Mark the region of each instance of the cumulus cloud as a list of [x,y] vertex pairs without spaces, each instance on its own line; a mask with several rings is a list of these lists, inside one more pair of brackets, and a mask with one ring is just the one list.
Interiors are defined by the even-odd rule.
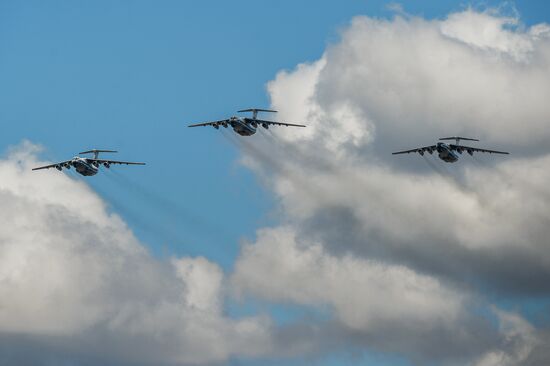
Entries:
[[[25,143],[0,162],[0,353],[10,363],[76,360],[102,364],[216,363],[236,357],[275,357],[320,354],[338,349],[394,353],[417,364],[472,365],[532,365],[547,356],[549,333],[515,311],[504,311],[501,302],[519,304],[524,300],[547,296],[550,284],[549,234],[550,166],[547,95],[550,91],[550,26],[543,24],[525,27],[517,16],[466,9],[437,21],[406,15],[387,20],[361,16],[354,18],[337,43],[329,46],[320,59],[280,73],[267,86],[274,106],[284,121],[308,123],[308,128],[261,131],[256,137],[231,140],[243,149],[243,162],[256,172],[277,199],[282,225],[259,230],[255,242],[245,243],[228,279],[218,265],[203,258],[174,258],[167,263],[152,257],[117,215],[108,212],[103,201],[83,183],[59,174],[36,175],[28,170],[36,163],[36,147]],[[429,156],[391,156],[391,151],[425,145],[446,134],[479,137],[487,147],[512,150],[510,157],[464,157],[451,166]],[[279,328],[266,316],[230,317],[223,313],[227,292],[241,298],[295,305],[323,314]]]
[[[315,341],[308,345],[307,352],[320,353],[339,348],[350,349],[354,347],[403,355],[420,365],[429,362],[456,364],[470,363],[498,365],[513,364],[524,360],[538,343],[533,327],[518,315],[480,303],[474,294],[434,277],[418,273],[403,265],[393,264],[367,258],[358,258],[351,255],[335,256],[324,250],[323,245],[298,239],[295,231],[289,226],[260,230],[256,243],[245,245],[232,277],[233,287],[238,296],[251,296],[277,303],[293,303],[322,311],[328,306],[335,318],[330,322],[318,322],[318,332],[305,332]],[[492,321],[475,313],[484,308]]]
[[[231,278],[239,293],[282,302],[313,306],[324,304],[332,308],[336,323],[364,347],[403,354],[421,364],[435,360],[449,364],[529,364],[531,351],[539,347],[539,331],[518,314],[502,312],[495,303],[505,300],[516,302],[548,295],[550,280],[550,257],[548,249],[550,192],[547,185],[550,164],[547,97],[550,93],[550,26],[543,24],[525,27],[517,16],[501,16],[498,12],[467,9],[440,20],[428,20],[410,15],[387,20],[361,16],[354,18],[337,43],[330,46],[319,60],[280,73],[267,85],[273,107],[280,111],[281,120],[306,122],[308,128],[265,131],[244,150],[244,164],[255,170],[278,199],[285,226],[260,232],[256,242],[245,246]],[[481,138],[483,146],[511,150],[510,157],[463,156],[457,164],[449,165],[431,156],[391,156],[392,151],[432,144],[438,137],[458,135]],[[429,346],[439,345],[437,355],[418,345],[413,334],[422,334]],[[269,159],[253,152],[270,150]]]
[[[550,112],[546,106],[546,96],[549,92],[550,26],[542,24],[525,29],[518,27],[510,29],[507,25],[518,23],[519,19],[468,10],[450,15],[444,20],[427,20],[415,17],[384,20],[357,16],[343,33],[341,42],[329,47],[321,59],[311,65],[303,64],[292,72],[282,72],[268,86],[273,105],[281,109],[281,116],[287,119],[305,117],[312,131],[308,132],[309,139],[330,147],[335,135],[345,134],[348,138],[339,142],[341,148],[350,145],[359,148],[370,143],[370,139],[360,139],[364,135],[376,135],[373,147],[384,148],[381,154],[391,150],[386,146],[407,146],[413,141],[431,142],[432,138],[455,133],[473,134],[490,143],[512,145],[518,148],[545,142],[548,138],[547,122]],[[285,93],[286,89],[301,90],[306,77],[305,85],[316,85],[306,91],[310,97],[307,102],[299,105],[300,97],[294,100],[295,92]],[[352,118],[349,126],[338,118],[342,109],[354,110],[360,122]],[[304,139],[303,135],[289,131],[285,136],[291,140]]]
[[[441,286],[436,279],[420,275],[400,265],[389,266],[373,261],[355,258],[351,256],[335,257],[326,253],[321,245],[316,243],[298,244],[295,232],[288,226],[276,229],[260,231],[255,245],[245,246],[236,267],[234,280],[238,291],[243,292],[248,289],[265,298],[272,300],[284,299],[300,304],[313,306],[327,304],[333,306],[338,317],[350,328],[377,328],[380,323],[391,321],[402,325],[411,320],[420,325],[439,320],[444,324],[453,323],[461,308],[462,299],[459,293],[452,292]],[[269,279],[261,276],[262,268],[274,268],[268,274]],[[356,291],[362,287],[364,291]],[[287,286],[290,282],[294,286]]]
[[13,364],[79,361],[83,363],[120,364],[131,363],[148,364],[199,363],[224,361],[233,356],[253,356],[263,354],[270,349],[270,320],[263,317],[229,318],[223,313],[224,274],[218,265],[203,258],[175,258],[169,263],[152,257],[133,235],[121,218],[107,210],[104,202],[82,181],[71,179],[67,175],[31,172],[30,168],[39,164],[35,157],[37,146],[26,143],[13,150],[0,164],[0,204],[0,304],[0,361]]

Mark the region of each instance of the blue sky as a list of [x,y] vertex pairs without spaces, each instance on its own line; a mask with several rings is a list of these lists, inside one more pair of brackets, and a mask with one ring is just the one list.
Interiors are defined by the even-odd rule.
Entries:
[[[114,159],[145,161],[146,167],[114,167],[115,171],[85,179],[128,223],[141,240],[158,256],[186,255],[206,257],[230,271],[242,240],[253,240],[256,229],[278,222],[274,199],[251,172],[238,164],[239,153],[219,132],[212,129],[187,129],[186,124],[227,117],[241,108],[270,106],[265,86],[279,71],[294,68],[297,64],[318,59],[329,44],[338,40],[339,30],[347,25],[353,16],[393,17],[386,1],[207,1],[4,1],[0,3],[0,116],[3,127],[0,142],[3,151],[25,139],[44,146],[44,160],[66,160],[82,150],[93,148],[118,149]],[[406,12],[436,19],[464,7],[465,1],[400,1]],[[541,1],[514,3],[526,25],[548,21],[549,5]],[[279,319],[300,314],[300,309],[276,307],[270,311]],[[336,355],[325,364],[347,364],[349,357]],[[398,360],[368,356],[377,364],[399,364]],[[36,179],[45,174],[60,174],[53,170],[36,172]],[[499,5],[500,0],[473,4]],[[68,171],[76,179],[84,179]]]
[[[114,182],[101,175],[88,179],[91,185],[110,198],[114,210],[122,214],[139,236],[157,253],[203,255],[229,267],[237,252],[239,240],[253,236],[256,228],[277,219],[271,212],[273,203],[251,173],[236,164],[237,152],[221,135],[209,129],[187,130],[186,123],[222,118],[242,108],[269,106],[264,85],[281,70],[318,58],[328,44],[338,39],[338,31],[356,15],[391,17],[387,1],[320,1],[312,8],[309,2],[283,1],[161,1],[27,2],[5,1],[0,5],[0,115],[4,125],[0,143],[5,148],[26,139],[44,146],[46,159],[66,159],[87,148],[114,148],[120,151],[116,158],[147,161],[148,167],[121,168],[116,171],[149,193],[159,196],[154,199],[128,193],[120,181]],[[463,8],[463,1],[432,1],[428,2],[401,2],[406,11],[431,18],[445,16],[449,11]],[[525,22],[543,21],[545,5],[541,2],[519,2],[516,6]],[[163,240],[177,239],[178,245],[166,247],[156,234],[166,225],[188,229]],[[178,215],[192,217],[198,225],[186,225]],[[136,223],[152,222],[148,231]],[[212,228],[206,236],[197,226]],[[172,201],[169,211],[159,201]]]

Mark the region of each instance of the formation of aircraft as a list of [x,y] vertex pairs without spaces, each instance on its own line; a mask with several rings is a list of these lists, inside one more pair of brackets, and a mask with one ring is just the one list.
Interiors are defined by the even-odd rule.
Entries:
[[[476,139],[456,136],[440,138],[436,145],[425,146],[408,150],[393,152],[393,155],[414,153],[418,153],[423,156],[426,152],[430,154],[437,152],[440,159],[446,162],[451,163],[458,161],[459,157],[464,151],[473,156],[473,152],[479,152],[493,154],[509,154],[509,152],[486,149],[463,145],[459,144],[461,140],[466,141],[480,141]],[[277,111],[265,109],[252,108],[237,111],[240,112],[252,112],[252,117],[240,117],[234,116],[227,119],[207,122],[189,125],[188,127],[211,126],[217,129],[221,127],[228,128],[230,125],[236,133],[242,136],[250,136],[255,134],[259,125],[268,130],[270,125],[282,126],[305,127],[306,125],[264,120],[257,118],[259,112],[267,112],[274,113]],[[99,159],[99,153],[115,153],[118,151],[110,150],[104,150],[92,149],[78,154],[93,154],[93,158],[76,156],[69,160],[55,163],[31,169],[38,170],[54,168],[60,171],[74,167],[77,172],[84,176],[92,176],[97,174],[101,165],[108,169],[112,164],[129,165],[145,165],[145,163],[102,159]],[[442,142],[448,140],[454,140],[455,144]]]
[[479,152],[493,154],[509,154],[508,152],[485,149],[468,146],[460,145],[460,140],[475,141],[480,141],[476,139],[454,136],[450,137],[441,138],[438,140],[455,140],[455,144],[449,144],[441,142],[438,142],[434,145],[417,148],[409,150],[400,151],[392,153],[394,155],[399,154],[418,153],[423,156],[425,152],[432,154],[436,151],[440,159],[451,164],[455,162],[460,158],[456,153],[461,154],[465,151],[472,156],[474,152]]
[[[60,171],[74,167],[77,172],[84,176],[92,176],[97,174],[101,165],[108,169],[112,164],[131,165],[145,165],[145,163],[113,160],[99,159],[99,153],[115,153],[118,151],[94,149],[78,153],[78,155],[92,153],[94,158],[76,156],[69,160],[59,162],[31,169],[38,170],[54,168]],[[268,112],[275,113],[276,111],[267,109],[251,108],[237,111],[240,112],[252,112],[252,117],[240,117],[234,116],[224,120],[214,121],[196,124],[187,127],[208,126],[212,126],[217,129],[221,126],[226,128],[231,126],[236,133],[243,136],[250,136],[256,133],[258,127],[261,126],[267,130],[271,125],[282,126],[305,127],[305,125],[263,120],[257,118],[259,112]]]
[[263,120],[257,118],[258,112],[265,112],[276,113],[277,111],[265,109],[250,108],[252,109],[239,110],[238,113],[247,112],[252,112],[252,118],[233,116],[227,119],[189,125],[188,127],[211,126],[217,129],[221,126],[225,128],[231,126],[236,133],[242,136],[250,136],[256,133],[258,126],[262,126],[263,128],[268,129],[270,125],[282,126],[305,127],[305,125]]
[[54,168],[60,171],[74,167],[77,172],[84,176],[92,176],[98,173],[100,167],[102,164],[105,168],[109,168],[111,164],[132,165],[145,165],[145,163],[139,162],[133,162],[99,159],[99,153],[103,152],[106,153],[115,153],[118,151],[108,150],[102,150],[95,149],[87,151],[81,152],[78,154],[86,154],[90,153],[93,154],[93,158],[89,158],[76,156],[69,160],[35,168],[31,170],[37,170]]

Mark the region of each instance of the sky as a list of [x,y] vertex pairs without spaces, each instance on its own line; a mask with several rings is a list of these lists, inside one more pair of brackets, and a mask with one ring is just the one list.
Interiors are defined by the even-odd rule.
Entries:
[[[549,167],[550,13],[545,2],[351,1],[330,2],[260,1],[191,1],[0,2],[0,118],[2,122],[0,172],[0,319],[0,364],[87,365],[285,364],[302,365],[539,365],[550,357],[548,233],[550,194],[547,184]],[[280,113],[269,117],[308,125],[306,129],[274,128],[247,138],[208,128],[187,129],[187,124],[225,118],[250,107],[276,108]],[[463,156],[457,164],[448,165],[432,156],[391,156],[391,151],[431,144],[439,137],[458,134],[479,138],[483,147],[510,150],[511,156]],[[145,167],[116,167],[86,179],[71,171],[29,171],[37,165],[66,159],[91,148],[119,150],[111,158],[147,162]]]

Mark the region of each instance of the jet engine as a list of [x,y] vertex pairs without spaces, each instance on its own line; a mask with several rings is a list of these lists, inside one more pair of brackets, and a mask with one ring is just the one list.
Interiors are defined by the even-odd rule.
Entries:
[[62,166],[58,165],[55,166],[55,167],[58,171],[62,171]]
[[214,124],[213,126],[215,129],[219,129],[219,125],[218,124]]
[[262,126],[264,129],[268,129],[269,127],[270,126],[266,123],[263,123]]
[[472,156],[473,156],[473,150],[469,149],[468,148],[467,153]]
[[106,162],[104,163],[103,164],[105,168],[110,168],[110,164]]
[[424,156],[424,150],[418,150],[418,153],[422,156]]

